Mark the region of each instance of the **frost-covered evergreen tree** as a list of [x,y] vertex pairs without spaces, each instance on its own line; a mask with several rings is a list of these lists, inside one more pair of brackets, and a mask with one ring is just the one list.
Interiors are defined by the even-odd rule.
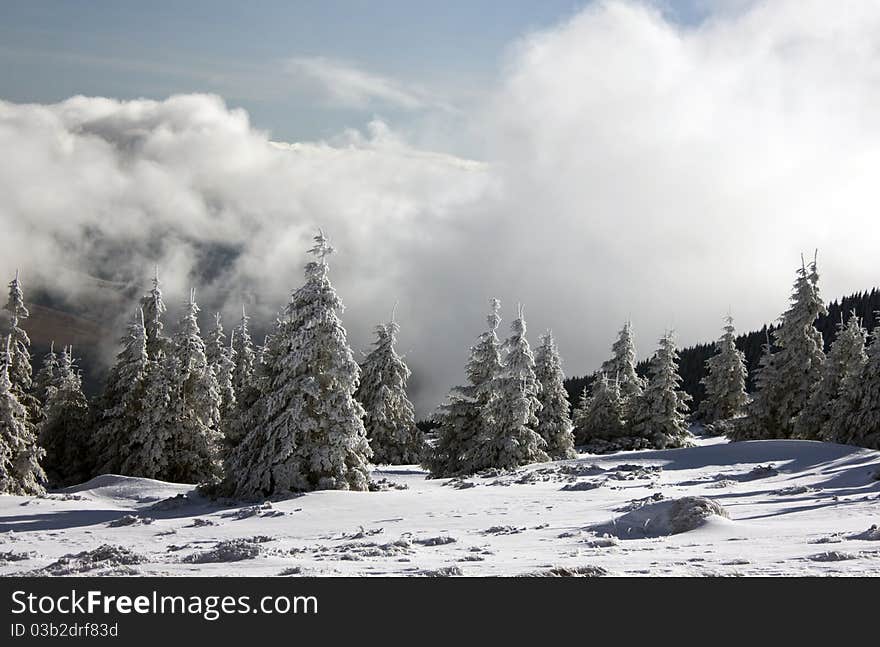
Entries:
[[510,336],[503,344],[507,354],[501,370],[492,381],[493,396],[487,404],[485,427],[466,453],[465,462],[471,472],[487,468],[509,469],[531,463],[548,461],[550,457],[545,453],[546,443],[537,432],[538,420],[536,415],[541,406],[538,396],[540,386],[536,379],[534,358],[525,335],[527,328],[521,306],[517,318],[512,323]]
[[55,385],[57,379],[59,374],[59,360],[58,355],[54,349],[54,340],[50,345],[50,351],[45,356],[42,364],[33,381],[33,392],[44,407],[47,399],[49,387]]
[[610,380],[604,373],[593,381],[592,388],[589,396],[585,387],[575,419],[575,435],[577,444],[586,444],[598,441],[612,441],[620,438],[625,435],[625,428],[623,416],[623,402],[617,380]]
[[179,363],[175,356],[166,356],[164,350],[159,349],[155,358],[147,363],[142,379],[140,390],[144,404],[136,424],[132,427],[119,469],[122,474],[155,479],[170,479],[169,467],[171,447],[171,439],[175,431],[176,420],[171,405],[171,398],[175,387],[174,378],[177,374]]
[[237,400],[247,399],[247,391],[253,387],[252,383],[255,369],[256,355],[249,329],[249,318],[243,305],[241,319],[239,324],[233,331],[232,346],[235,365],[233,373],[233,384]]
[[822,433],[822,438],[832,442],[854,445],[880,450],[880,313],[878,313],[878,323],[873,329],[865,363],[859,368],[860,361],[856,358],[850,362],[850,370],[845,373],[830,417]]
[[13,354],[11,340],[8,336],[4,339],[2,363],[0,361],[0,493],[19,495],[44,495],[46,477],[39,463],[44,453],[37,443],[24,406],[17,400],[10,377],[10,371],[13,365]]
[[310,251],[315,258],[305,266],[305,284],[295,291],[266,348],[261,379],[263,390],[249,417],[247,435],[232,453],[227,463],[227,487],[236,496],[250,498],[317,489],[341,489],[364,490],[368,488],[370,449],[362,419],[365,411],[353,397],[359,380],[359,368],[347,341],[347,335],[338,316],[344,306],[330,283],[326,258],[333,250],[323,232],[319,232]]
[[[222,426],[225,427],[224,422],[230,420],[236,408],[236,397],[233,377],[235,368],[234,349],[232,343],[227,344],[220,313],[215,314],[214,325],[210,331],[206,343],[206,358],[214,373],[220,393],[220,418]],[[232,334],[234,342],[234,329]]]
[[126,334],[119,342],[122,347],[110,372],[100,403],[100,412],[97,417],[95,465],[98,473],[119,473],[128,456],[130,443],[141,423],[144,412],[151,409],[144,396],[144,380],[150,365],[146,349],[146,333],[142,308],[137,308],[133,318],[128,324]]
[[538,397],[541,407],[536,414],[538,422],[536,430],[546,443],[546,452],[552,460],[575,458],[573,428],[569,410],[569,403],[564,384],[565,377],[561,366],[562,362],[552,332],[548,330],[541,338],[541,342],[535,354],[535,374],[540,386]]
[[364,424],[373,454],[373,462],[379,464],[411,464],[420,462],[424,449],[424,440],[421,430],[416,427],[413,406],[406,395],[406,384],[411,373],[404,360],[396,351],[394,346],[399,332],[399,326],[392,315],[392,321],[376,326],[377,339],[372,350],[367,354],[361,365],[360,384],[355,396],[365,410]]
[[[748,421],[737,427],[736,440],[779,438],[789,438],[793,435],[795,419],[805,406],[815,386],[821,378],[823,364],[825,360],[822,337],[814,325],[818,315],[828,313],[819,296],[817,267],[815,259],[808,270],[804,263],[798,270],[789,309],[783,314],[781,325],[773,334],[772,361],[762,362],[756,375],[756,391],[747,408]],[[765,368],[772,373],[761,375]]]
[[834,409],[844,379],[849,375],[860,375],[867,360],[865,349],[867,333],[853,311],[846,325],[841,317],[837,334],[824,364],[820,380],[815,386],[806,405],[795,420],[794,437],[812,440],[824,440],[826,427],[834,422],[835,414]]
[[667,333],[660,340],[659,347],[650,361],[648,380],[642,395],[638,397],[633,408],[633,418],[628,421],[631,434],[645,439],[651,446],[662,449],[688,446],[692,443],[686,418],[688,411],[687,402],[692,398],[680,388],[681,381],[677,367],[678,353],[671,333]]
[[243,305],[241,319],[238,326],[232,330],[232,356],[234,363],[232,374],[232,384],[235,397],[235,406],[224,411],[223,425],[224,435],[224,446],[227,452],[236,446],[248,432],[247,421],[262,392],[255,371],[260,367],[249,329],[249,318]]
[[728,315],[725,320],[724,332],[716,345],[717,353],[706,361],[707,375],[700,381],[705,387],[706,397],[700,405],[698,412],[699,418],[707,423],[730,419],[741,415],[748,400],[745,385],[747,373],[744,353],[735,347],[735,329],[732,316]]
[[197,318],[199,312],[193,289],[178,325],[178,329],[173,339],[173,359],[168,362],[171,388],[170,400],[168,408],[173,425],[167,448],[168,463],[166,479],[177,482],[200,483],[212,480],[220,475],[221,469],[219,454],[221,442],[220,417],[221,393],[212,367],[208,364],[205,345],[200,333]]
[[621,398],[625,401],[640,395],[644,387],[644,380],[636,374],[636,352],[633,339],[631,322],[627,321],[619,332],[618,338],[612,346],[612,358],[602,363],[601,372],[617,382],[620,390]]
[[88,401],[82,390],[82,379],[74,360],[71,347],[66,347],[58,358],[54,380],[46,387],[45,416],[40,426],[39,441],[46,453],[42,463],[50,486],[55,488],[73,485],[88,480],[92,474],[91,436]]
[[163,333],[164,328],[163,317],[166,311],[166,307],[160,286],[158,265],[156,266],[154,276],[152,280],[152,288],[149,293],[143,296],[141,300],[141,307],[143,311],[146,334],[147,354],[151,360],[155,360],[161,351],[168,355],[169,349],[169,340]]
[[35,426],[41,416],[41,403],[33,394],[33,377],[30,350],[30,338],[21,325],[29,316],[29,312],[25,304],[19,272],[16,270],[15,278],[9,283],[8,299],[4,309],[6,315],[0,328],[0,337],[4,338],[8,337],[10,342],[10,361],[8,370],[11,388],[19,403],[25,407],[27,414],[26,424],[30,426],[30,433],[35,433]]
[[487,422],[486,408],[493,396],[494,380],[501,370],[501,345],[497,335],[497,329],[500,322],[500,302],[493,298],[490,302],[490,311],[487,317],[488,329],[480,335],[477,342],[470,350],[470,356],[465,369],[467,384],[453,387],[446,402],[440,408],[437,415],[438,426],[436,444],[427,453],[423,465],[435,479],[468,473],[473,468],[465,463],[465,458],[470,451],[470,447],[483,432]]

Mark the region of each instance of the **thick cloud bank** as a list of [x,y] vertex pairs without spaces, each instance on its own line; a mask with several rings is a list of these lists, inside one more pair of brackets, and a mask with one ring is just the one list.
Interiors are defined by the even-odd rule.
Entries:
[[145,284],[154,261],[162,265],[169,300],[179,301],[196,282],[201,300],[232,315],[244,299],[267,321],[301,279],[302,254],[315,227],[324,226],[339,251],[332,275],[347,305],[346,322],[356,346],[368,344],[371,326],[399,300],[403,350],[409,352],[421,414],[430,410],[457,380],[490,295],[502,297],[507,315],[522,300],[533,335],[552,325],[571,373],[583,373],[598,366],[621,320],[632,317],[644,355],[667,326],[676,328],[683,343],[713,338],[729,306],[742,328],[758,325],[782,311],[800,250],[819,249],[826,296],[878,285],[876,217],[880,186],[874,177],[880,156],[880,6],[867,0],[844,3],[776,0],[718,14],[695,27],[680,27],[649,6],[624,2],[598,3],[553,29],[528,35],[511,47],[502,75],[460,136],[486,143],[480,162],[415,149],[380,120],[326,142],[276,144],[216,96],[194,95],[126,102],[79,96],[51,106],[0,104],[0,218],[4,239],[0,272],[20,266],[32,283],[48,284],[76,299],[93,278]]

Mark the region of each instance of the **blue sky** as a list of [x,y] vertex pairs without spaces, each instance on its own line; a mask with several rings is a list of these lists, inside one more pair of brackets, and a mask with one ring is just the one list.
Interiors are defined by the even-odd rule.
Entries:
[[[202,0],[143,2],[100,0],[76,1],[5,1],[0,22],[0,98],[16,102],[54,102],[79,93],[126,99],[146,97],[159,99],[178,92],[211,92],[221,94],[231,106],[246,107],[256,127],[269,130],[278,139],[299,140],[331,136],[346,126],[359,127],[375,113],[404,125],[429,107],[400,106],[398,101],[369,100],[363,105],[316,98],[313,86],[305,85],[290,71],[290,59],[325,59],[407,87],[415,85],[435,99],[463,104],[495,80],[507,47],[528,32],[559,23],[589,3],[582,0],[446,0],[442,2],[415,2],[403,0],[241,1]],[[684,23],[699,19],[701,0],[663,3],[668,12]]]

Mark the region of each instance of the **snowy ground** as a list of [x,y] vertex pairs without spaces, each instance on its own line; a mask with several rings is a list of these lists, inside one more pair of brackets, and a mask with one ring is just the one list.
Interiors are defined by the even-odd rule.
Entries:
[[257,506],[213,504],[194,493],[192,486],[108,475],[44,498],[0,496],[0,575],[368,575],[507,575],[546,574],[555,568],[587,574],[634,575],[880,575],[880,452],[805,441],[764,441],[729,444],[724,439],[706,439],[692,449],[631,452],[530,466],[508,474],[459,480],[428,480],[417,467],[378,468],[373,477],[407,488],[365,493],[324,491]]

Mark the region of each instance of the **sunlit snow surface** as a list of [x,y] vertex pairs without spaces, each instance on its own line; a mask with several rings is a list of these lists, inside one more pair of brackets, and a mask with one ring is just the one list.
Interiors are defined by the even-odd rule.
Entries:
[[620,575],[880,575],[880,452],[844,446],[802,441],[760,441],[730,444],[718,438],[701,440],[698,447],[678,450],[630,452],[603,456],[581,454],[578,459],[530,466],[513,472],[463,479],[428,480],[418,466],[378,467],[372,476],[407,489],[361,492],[326,491],[259,504],[213,503],[196,494],[192,486],[108,475],[43,498],[0,496],[0,575],[42,575],[463,575],[467,576],[547,574],[552,570]]

